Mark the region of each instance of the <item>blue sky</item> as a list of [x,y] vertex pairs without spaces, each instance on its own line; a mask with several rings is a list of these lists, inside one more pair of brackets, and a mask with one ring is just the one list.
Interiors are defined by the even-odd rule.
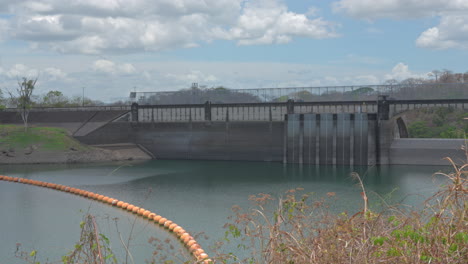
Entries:
[[23,1],[1,0],[0,5],[0,90],[14,90],[17,79],[22,77],[39,78],[36,94],[40,94],[52,90],[58,90],[69,96],[80,95],[83,87],[87,96],[105,101],[127,96],[131,90],[146,91],[175,90],[188,87],[194,82],[210,87],[221,85],[232,88],[244,88],[379,84],[389,79],[427,78],[427,73],[435,69],[447,69],[457,72],[468,72],[468,0],[336,0],[332,1],[310,0],[100,0],[63,1],[59,0],[33,0]]

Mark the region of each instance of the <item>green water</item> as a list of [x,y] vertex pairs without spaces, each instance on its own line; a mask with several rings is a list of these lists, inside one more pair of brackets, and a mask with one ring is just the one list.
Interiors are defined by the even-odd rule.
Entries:
[[[360,209],[362,202],[360,196],[361,191],[350,177],[352,170],[361,174],[371,198],[371,204],[380,204],[378,196],[387,197],[389,203],[403,203],[417,206],[436,191],[442,179],[432,176],[434,172],[450,169],[442,167],[416,166],[349,167],[284,165],[280,163],[200,161],[152,161],[143,163],[115,163],[95,165],[64,165],[0,166],[0,174],[58,183],[95,192],[143,207],[164,216],[180,225],[192,233],[204,232],[208,238],[198,240],[209,254],[209,246],[224,235],[223,226],[227,221],[232,205],[239,205],[247,209],[250,205],[247,197],[252,194],[265,193],[277,196],[292,188],[301,187],[307,192],[313,192],[315,197],[323,196],[328,192],[335,192],[339,200],[331,210],[354,212]],[[149,237],[169,238],[176,253],[181,245],[163,229],[122,210],[66,193],[27,185],[0,181],[0,205],[2,209],[0,220],[0,263],[26,263],[14,257],[16,243],[21,243],[24,250],[38,249],[38,257],[43,263],[46,258],[54,260],[67,253],[79,239],[79,224],[86,212],[91,212],[98,220],[100,231],[111,238],[112,248],[120,259],[126,259],[116,227],[121,234],[122,240],[127,242],[131,233],[130,248],[136,263],[144,263],[154,250],[148,243]]]

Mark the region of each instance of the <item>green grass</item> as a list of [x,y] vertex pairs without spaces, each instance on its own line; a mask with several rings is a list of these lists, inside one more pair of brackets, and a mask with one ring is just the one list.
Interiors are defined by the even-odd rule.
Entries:
[[87,147],[80,144],[80,143],[68,135],[66,129],[51,127],[29,127],[26,133],[23,126],[11,125],[0,125],[0,148],[4,149],[15,148],[13,149],[25,148],[33,145],[37,146],[39,150],[60,151],[69,150],[70,148],[74,148],[78,150],[83,150]]

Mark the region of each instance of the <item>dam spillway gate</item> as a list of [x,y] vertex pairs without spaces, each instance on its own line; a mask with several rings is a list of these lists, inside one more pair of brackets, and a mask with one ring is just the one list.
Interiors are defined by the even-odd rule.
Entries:
[[286,163],[337,165],[370,165],[379,163],[378,146],[378,131],[377,114],[367,113],[340,113],[336,114],[330,113],[308,113],[304,114],[287,114],[285,120],[285,132],[283,160]]

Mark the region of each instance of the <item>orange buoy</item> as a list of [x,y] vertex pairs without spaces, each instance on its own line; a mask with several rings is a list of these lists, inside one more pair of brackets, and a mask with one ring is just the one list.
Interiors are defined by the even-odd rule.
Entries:
[[179,238],[181,241],[185,241],[186,239],[190,237],[189,233],[186,232],[182,234],[179,236]]
[[198,248],[200,249],[197,249],[193,252],[195,253],[193,254],[198,256],[202,254],[202,253],[206,253],[205,252],[202,248]]
[[137,213],[138,215],[143,216],[143,215],[146,210],[147,209],[141,208],[137,211]]
[[166,218],[163,218],[159,219],[158,223],[161,225],[165,225],[163,224],[168,220]]
[[151,213],[151,211],[147,210],[146,209],[143,213],[143,217],[148,218]]
[[213,264],[213,261],[210,259],[209,259],[207,254],[205,254],[206,256],[206,260],[205,258],[203,264]]
[[177,234],[179,234],[177,233],[183,229],[179,226],[175,226],[177,227],[174,227],[173,232]]
[[173,223],[169,225],[168,228],[169,230],[173,231],[175,227],[177,227],[179,226],[175,223]]
[[186,237],[183,241],[185,245],[186,244],[189,242],[189,241],[195,239],[191,236]]
[[200,248],[200,246],[199,245],[195,243],[196,244],[191,245],[189,249],[190,252],[193,252]]
[[167,228],[173,223],[171,220],[167,220],[164,224],[164,227]]
[[159,224],[159,221],[162,217],[163,216],[157,215],[156,214],[153,218],[154,222]]
[[30,179],[0,175],[0,180],[40,186],[72,193],[88,198],[99,200],[103,202],[108,203],[114,206],[117,206],[137,214],[155,222],[174,232],[180,240],[184,243],[186,247],[196,259],[198,261],[203,261],[198,263],[208,264],[213,263],[212,261],[194,238],[181,227],[172,221],[150,211],[122,201],[95,193],[59,184],[51,183]]
[[196,241],[192,239],[193,240],[189,240],[186,244],[189,248],[190,247],[195,244],[196,244]]

